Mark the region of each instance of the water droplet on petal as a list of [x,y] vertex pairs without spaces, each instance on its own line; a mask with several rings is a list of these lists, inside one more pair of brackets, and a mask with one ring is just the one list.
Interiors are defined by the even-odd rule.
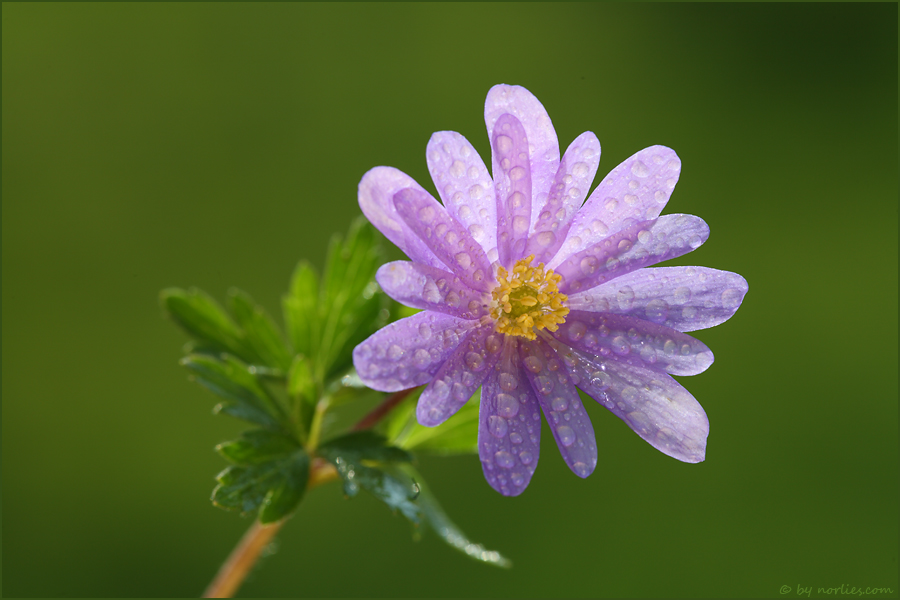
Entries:
[[575,321],[569,328],[568,337],[573,341],[577,341],[581,340],[584,336],[586,332],[586,327],[581,321]]
[[465,356],[465,362],[467,367],[472,371],[478,372],[484,368],[484,362],[482,356],[476,352],[468,352]]
[[530,372],[535,373],[539,373],[542,368],[541,360],[534,356],[527,356],[523,362],[525,366]]
[[522,436],[518,433],[514,432],[509,435],[510,442],[517,445],[520,444],[524,441],[523,440]]
[[690,300],[691,296],[691,290],[687,287],[681,286],[683,287],[679,287],[674,291],[673,296],[674,301],[679,304],[683,304]]
[[650,172],[649,168],[642,162],[638,160],[632,163],[631,168],[633,174],[639,177],[646,177]]
[[545,231],[538,234],[535,239],[538,245],[543,247],[547,247],[554,243],[556,238],[554,233],[550,231]]
[[501,389],[508,392],[517,389],[518,385],[517,379],[512,374],[503,372],[499,376],[499,381]]
[[403,349],[399,346],[393,343],[388,349],[387,353],[388,357],[392,360],[397,360],[403,357],[405,353]]
[[431,363],[431,356],[428,351],[420,348],[415,351],[414,356],[414,362],[417,367],[421,369],[425,367]]
[[557,433],[559,437],[560,443],[567,447],[571,446],[575,442],[576,436],[574,431],[568,426],[564,425],[557,428]]
[[519,403],[516,398],[508,394],[500,393],[497,397],[497,411],[499,415],[505,418],[511,418],[517,415],[519,410]]
[[565,411],[568,406],[567,399],[562,397],[557,397],[552,400],[551,404],[552,410],[561,412]]
[[524,450],[519,454],[519,458],[521,462],[525,465],[530,465],[533,461],[533,456],[531,452]]
[[742,298],[740,290],[733,288],[729,288],[722,292],[721,297],[722,306],[727,309],[732,309],[736,307],[740,304]]
[[668,311],[669,307],[667,301],[660,299],[654,299],[649,302],[645,308],[645,314],[648,320],[655,323],[663,323],[668,317]]
[[513,455],[508,452],[502,450],[495,453],[494,457],[496,464],[502,468],[508,469],[513,467],[515,464],[515,459]]
[[491,435],[497,438],[503,438],[507,435],[508,429],[507,421],[502,417],[494,415],[489,418],[488,428]]

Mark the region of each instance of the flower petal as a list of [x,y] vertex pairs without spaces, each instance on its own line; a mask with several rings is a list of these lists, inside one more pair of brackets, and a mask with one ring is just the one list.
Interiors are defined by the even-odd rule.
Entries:
[[577,475],[584,478],[592,473],[597,463],[597,450],[595,437],[591,422],[583,406],[577,391],[561,361],[553,350],[543,341],[538,339],[533,342],[524,341],[520,342],[519,349],[525,371],[543,411],[561,453],[567,465]]
[[491,134],[493,175],[496,193],[497,213],[497,230],[498,256],[500,264],[510,269],[515,258],[522,256],[529,231],[532,211],[532,192],[531,169],[528,157],[529,142],[521,122],[511,114],[505,113],[497,119]]
[[[557,252],[564,241],[573,218],[581,206],[594,179],[600,158],[600,143],[592,132],[585,132],[573,141],[566,151],[560,164],[549,193],[546,203],[542,206],[523,255],[535,254],[535,264],[543,262],[547,263]],[[533,204],[533,210],[537,208],[539,204]]]
[[459,133],[449,131],[435,132],[428,143],[426,154],[428,168],[440,196],[447,211],[463,225],[486,252],[490,256],[496,248],[496,199],[493,181],[481,158],[469,142]]
[[397,213],[393,200],[394,193],[405,188],[413,188],[429,194],[410,177],[404,173],[392,167],[374,167],[363,176],[358,189],[358,201],[363,213],[373,225],[413,261],[441,268],[447,268],[409,228]]
[[393,392],[429,383],[440,367],[450,356],[468,331],[479,323],[429,311],[425,311],[392,323],[374,334],[355,348],[353,354],[354,365],[361,379],[368,387],[381,391]]
[[657,218],[666,204],[679,176],[681,163],[675,152],[665,146],[653,146],[637,153],[612,170],[597,187],[573,220],[563,251],[567,253],[563,258],[589,247],[606,237],[636,222],[653,220]]
[[489,484],[504,496],[517,496],[528,486],[538,461],[540,434],[540,409],[536,398],[521,368],[517,350],[517,338],[504,335],[502,354],[497,368],[492,370],[482,386],[479,420],[478,448],[484,474]]
[[[559,290],[566,294],[584,291],[641,268],[689,253],[704,243],[709,236],[709,228],[703,220],[696,216],[675,214],[662,216],[657,220],[636,223],[577,253],[573,254],[554,270],[564,278]],[[551,263],[559,259],[559,254]]]
[[588,291],[570,296],[567,305],[573,310],[619,313],[650,321],[679,331],[686,332],[712,327],[729,319],[739,308],[748,289],[747,280],[735,273],[702,267],[661,267],[640,269]]
[[420,424],[430,427],[440,425],[459,410],[471,397],[491,371],[499,358],[502,345],[502,336],[495,333],[493,323],[472,330],[446,362],[440,368],[429,385],[420,396],[417,407],[417,419]]
[[555,342],[554,346],[577,381],[576,385],[622,420],[648,443],[669,456],[685,462],[696,463],[704,460],[709,424],[704,410],[688,391],[667,375],[632,365],[599,359],[577,351]]
[[401,218],[412,232],[416,234],[425,246],[470,288],[488,291],[494,286],[491,265],[483,249],[472,237],[466,229],[447,212],[445,208],[426,192],[412,188],[407,188],[397,192],[394,197],[394,204]]
[[[553,180],[557,172],[560,156],[558,139],[549,117],[544,107],[533,94],[523,87],[500,84],[493,87],[488,93],[485,105],[485,119],[488,135],[492,136],[496,122],[504,114],[511,114],[522,123],[528,140],[528,157],[530,164],[532,188],[534,194],[533,205],[539,207],[544,205]],[[531,215],[529,229],[533,226],[537,218],[537,213]],[[496,183],[497,170],[494,166],[494,175]]]
[[[706,370],[714,361],[713,354],[705,344],[688,335],[663,326],[630,316],[607,313],[593,313],[573,310],[567,315],[566,320],[554,335],[560,341],[578,350],[647,369],[678,375],[696,375]],[[619,302],[628,302],[624,296]]]
[[441,312],[465,319],[476,319],[489,314],[490,296],[483,292],[472,290],[452,273],[429,266],[407,261],[395,261],[381,266],[376,273],[376,279],[380,286],[390,297],[404,305],[416,308]]

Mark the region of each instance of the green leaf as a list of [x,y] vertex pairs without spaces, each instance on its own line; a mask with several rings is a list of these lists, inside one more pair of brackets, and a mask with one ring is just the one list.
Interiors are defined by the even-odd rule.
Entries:
[[258,510],[259,520],[263,523],[271,523],[287,516],[299,503],[305,491],[309,475],[309,457],[301,447],[288,454],[265,462],[243,466],[230,466],[217,476],[218,484],[212,493],[212,503],[227,510],[237,510],[244,514]]
[[229,293],[230,309],[242,330],[241,335],[244,345],[253,351],[263,364],[280,369],[285,374],[290,367],[292,356],[275,324],[262,307],[258,306],[248,294],[240,290],[232,289]]
[[436,427],[425,427],[416,422],[415,407],[420,392],[413,395],[393,411],[387,423],[386,433],[389,440],[399,448],[442,455],[467,454],[477,452],[480,400],[480,392],[476,391],[472,398],[467,401],[459,411],[444,423]]
[[381,292],[374,280],[375,272],[383,261],[376,231],[365,219],[359,218],[352,224],[344,241],[335,235],[329,249],[318,311],[321,324],[319,343],[316,358],[316,376],[319,381],[325,381],[350,367],[352,349],[385,323],[389,315],[387,297]]
[[239,465],[247,465],[264,463],[278,457],[286,455],[300,448],[299,444],[292,438],[286,435],[264,429],[255,429],[242,432],[239,439],[223,443],[216,446],[216,451],[229,461]]
[[482,545],[473,542],[450,520],[421,476],[411,465],[406,464],[396,467],[401,471],[416,482],[419,489],[418,504],[421,508],[425,524],[439,535],[447,544],[474,559],[485,563],[504,568],[510,568],[512,565],[511,561],[495,551],[486,550]]
[[313,356],[317,355],[319,334],[318,304],[319,288],[318,278],[314,270],[308,262],[302,260],[295,269],[291,282],[289,294],[283,298],[283,312],[287,330],[295,352],[307,356]]
[[419,493],[414,481],[392,468],[396,464],[408,462],[412,459],[411,455],[401,449],[385,445],[384,437],[370,431],[351,433],[330,441],[319,448],[319,454],[334,464],[343,481],[345,494],[350,497],[356,496],[362,487],[389,506],[393,511],[398,511],[413,523],[418,524],[421,519],[421,510],[415,501]]
[[291,397],[299,397],[308,403],[315,402],[317,398],[315,380],[314,382],[310,361],[302,355],[297,355],[294,359],[288,375],[288,392]]
[[222,360],[206,355],[190,355],[182,359],[181,363],[191,371],[198,382],[226,400],[216,407],[216,412],[220,412],[273,429],[282,429],[281,423],[286,423],[287,419],[280,407],[260,383],[247,366],[232,357],[225,355]]
[[161,304],[166,312],[177,324],[206,348],[229,353],[251,362],[255,357],[254,353],[242,343],[240,331],[221,307],[210,296],[198,289],[192,288],[186,291],[176,288],[162,290],[160,297]]

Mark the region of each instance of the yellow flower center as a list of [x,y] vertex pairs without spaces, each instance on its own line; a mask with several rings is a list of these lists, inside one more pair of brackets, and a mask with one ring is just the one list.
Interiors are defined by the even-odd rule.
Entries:
[[529,266],[535,255],[516,261],[511,274],[504,267],[499,267],[497,275],[497,287],[492,291],[493,301],[491,315],[496,321],[496,332],[508,335],[521,336],[533,341],[536,337],[535,330],[546,329],[556,332],[559,324],[563,324],[570,309],[562,304],[568,299],[566,295],[560,293],[558,287],[562,280],[560,275],[554,273],[552,269],[545,271],[543,262],[536,267]]

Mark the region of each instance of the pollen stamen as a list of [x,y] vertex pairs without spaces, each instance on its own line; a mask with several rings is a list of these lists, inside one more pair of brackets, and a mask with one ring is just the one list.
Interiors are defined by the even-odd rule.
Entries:
[[554,333],[563,322],[570,309],[563,304],[569,298],[558,290],[563,278],[551,269],[545,271],[543,262],[534,268],[530,264],[534,259],[534,254],[523,259],[518,260],[512,270],[512,275],[503,267],[498,267],[497,278],[497,287],[492,291],[493,303],[490,314],[496,321],[496,332],[508,335],[521,336],[533,341],[536,337],[535,330],[546,329]]

